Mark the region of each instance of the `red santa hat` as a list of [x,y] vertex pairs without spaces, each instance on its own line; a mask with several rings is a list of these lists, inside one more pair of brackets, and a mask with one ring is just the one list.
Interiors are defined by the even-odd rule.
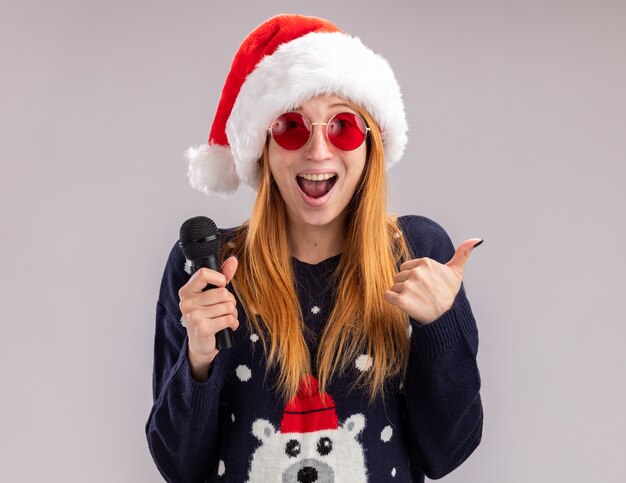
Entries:
[[286,406],[284,410],[280,426],[280,433],[300,433],[313,432],[323,430],[336,430],[338,427],[338,420],[335,408],[335,404],[329,394],[322,395],[318,389],[318,380],[312,375],[301,380],[298,393]]
[[368,48],[357,38],[342,32],[332,23],[321,18],[296,15],[278,15],[266,21],[249,34],[238,49],[225,83],[207,144],[189,149],[186,154],[189,161],[188,175],[191,186],[207,194],[226,195],[235,191],[241,180],[256,189],[260,169],[257,162],[262,154],[267,134],[267,129],[278,115],[295,108],[316,95],[333,94],[346,99],[364,108],[374,119],[381,130],[387,169],[402,157],[407,140],[407,126],[401,92],[392,70],[385,59]]

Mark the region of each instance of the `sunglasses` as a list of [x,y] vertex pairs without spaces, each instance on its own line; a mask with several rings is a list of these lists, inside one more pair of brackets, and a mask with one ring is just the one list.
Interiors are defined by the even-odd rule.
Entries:
[[312,134],[312,126],[317,125],[326,126],[326,135],[331,144],[342,151],[350,151],[360,147],[370,130],[362,118],[356,114],[349,112],[343,112],[336,114],[327,122],[311,123],[306,116],[297,112],[287,112],[276,118],[272,125],[268,130],[277,144],[287,150],[297,150],[306,145]]

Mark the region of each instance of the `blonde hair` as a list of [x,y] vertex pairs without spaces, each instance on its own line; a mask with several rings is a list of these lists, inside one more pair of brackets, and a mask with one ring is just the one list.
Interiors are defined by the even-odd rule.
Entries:
[[[316,363],[320,392],[324,393],[330,381],[337,373],[344,374],[361,354],[366,354],[371,362],[370,370],[360,372],[353,385],[367,391],[372,402],[378,396],[384,396],[385,382],[403,379],[409,355],[408,317],[403,311],[384,300],[383,295],[393,284],[397,262],[411,258],[411,253],[397,225],[397,217],[386,214],[386,170],[380,130],[369,114],[354,104],[353,109],[361,115],[371,129],[364,171],[348,208],[345,245],[332,281],[337,287],[335,302],[320,339]],[[261,169],[257,196],[250,219],[238,228],[227,246],[223,246],[221,258],[236,255],[240,265],[231,283],[245,310],[250,326],[260,337],[268,364],[267,370],[274,366],[278,367],[277,392],[287,401],[296,395],[301,379],[312,373],[311,358],[304,336],[306,330],[295,286],[287,232],[286,205],[270,172],[267,143],[260,161]]]

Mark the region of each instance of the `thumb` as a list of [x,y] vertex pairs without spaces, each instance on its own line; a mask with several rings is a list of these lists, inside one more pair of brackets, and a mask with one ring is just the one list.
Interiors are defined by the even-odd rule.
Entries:
[[220,269],[220,271],[226,279],[226,284],[228,284],[235,274],[238,266],[238,260],[234,255],[225,260]]
[[485,240],[478,238],[473,238],[465,241],[460,244],[455,253],[453,257],[446,265],[454,270],[458,275],[462,277],[465,265],[466,264],[470,254],[474,248],[481,244]]

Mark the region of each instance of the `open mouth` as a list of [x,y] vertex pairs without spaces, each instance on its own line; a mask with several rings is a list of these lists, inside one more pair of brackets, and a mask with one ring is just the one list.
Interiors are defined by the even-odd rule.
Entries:
[[301,190],[309,197],[314,199],[323,197],[330,192],[337,180],[337,175],[334,173],[326,173],[328,174],[312,175],[297,175],[296,180]]

